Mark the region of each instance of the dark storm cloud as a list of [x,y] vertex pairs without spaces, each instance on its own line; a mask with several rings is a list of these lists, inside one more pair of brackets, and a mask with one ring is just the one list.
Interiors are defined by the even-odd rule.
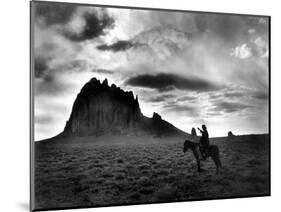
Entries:
[[235,92],[227,92],[223,94],[224,97],[229,98],[239,98],[245,96],[243,95],[246,95],[241,92],[237,92],[233,91]]
[[45,74],[48,70],[48,60],[46,58],[42,57],[36,57],[34,61],[34,73],[36,78],[42,78],[46,75]]
[[253,97],[260,100],[268,100],[269,98],[268,94],[264,92],[258,92],[254,94]]
[[253,106],[252,105],[248,105],[243,103],[236,102],[224,101],[219,101],[214,104],[214,108],[210,109],[211,112],[222,112],[229,113],[238,112],[246,109],[253,108]]
[[216,36],[217,36],[224,41],[232,43],[238,43],[242,40],[246,41],[249,40],[249,29],[254,29],[256,33],[260,33],[262,34],[267,33],[267,28],[263,26],[268,23],[266,18],[265,23],[261,23],[260,19],[256,17],[249,17],[238,15],[231,15],[211,14],[207,14],[197,13],[199,14],[194,14],[194,18],[195,22],[198,32],[203,33],[210,31],[214,32]]
[[73,85],[67,82],[63,82],[59,80],[58,81],[55,77],[51,77],[51,79],[49,80],[45,80],[45,77],[43,81],[35,81],[35,95],[39,94],[42,96],[59,96],[63,94],[67,94],[72,90],[73,86]]
[[210,92],[208,96],[210,100],[218,101],[218,99],[240,99],[249,95],[249,91],[238,89],[240,88],[235,88],[227,87],[225,86],[223,90],[220,91],[222,92]]
[[162,102],[166,101],[166,100],[174,97],[174,95],[170,94],[163,94],[165,95],[156,96],[158,97],[153,97],[148,100],[150,102]]
[[216,34],[221,36],[223,38],[228,40],[232,40],[235,36],[237,33],[237,29],[242,26],[242,22],[246,19],[239,16],[224,16],[213,14],[200,14],[202,13],[194,15],[197,18],[195,18],[198,29],[202,32],[206,32],[207,30],[211,30],[215,32]]
[[117,41],[117,42],[110,45],[107,45],[105,44],[97,46],[97,49],[104,51],[114,51],[112,52],[124,51],[133,47],[134,45],[131,41],[121,40],[119,41]]
[[180,112],[184,111],[188,111],[192,110],[192,111],[196,108],[188,105],[169,104],[167,106],[166,104],[163,108],[176,110],[176,111]]
[[85,25],[82,30],[82,31],[78,33],[74,32],[66,31],[63,33],[65,37],[73,41],[78,42],[79,42],[92,39],[100,36],[105,34],[106,29],[110,29],[114,27],[114,18],[110,17],[105,11],[101,17],[100,17],[95,13],[85,13],[83,16],[85,21]]
[[71,73],[78,72],[82,72],[86,71],[88,65],[87,61],[79,59],[75,59],[77,60],[67,61],[66,61],[62,64],[56,66],[55,69],[52,70],[53,73],[57,73],[59,72],[61,73],[66,72]]
[[48,124],[54,121],[53,117],[45,115],[39,115],[41,116],[37,115],[35,117],[35,123],[40,124]]
[[34,67],[35,71],[34,72],[36,78],[44,79],[45,83],[55,80],[57,74],[61,74],[66,72],[71,73],[78,72],[82,72],[86,70],[87,66],[87,62],[84,60],[80,60],[66,61],[65,63],[57,65],[55,68],[50,69],[48,63],[49,63],[51,59],[43,57],[37,57],[36,59],[35,57]]
[[218,111],[214,111],[210,112],[210,111],[205,114],[208,116],[218,116],[223,115],[223,112]]
[[211,83],[201,79],[190,78],[190,79],[177,75],[173,74],[169,74],[161,73],[162,74],[154,75],[150,75],[146,74],[137,76],[135,76],[127,80],[126,83],[128,85],[140,87],[144,87],[156,89],[162,91],[166,89],[171,90],[173,87],[182,90],[189,90],[201,92],[206,91],[214,90],[218,89],[218,87]]
[[186,101],[193,101],[197,99],[199,97],[191,96],[181,96],[183,97],[179,97],[177,100],[177,102]]
[[48,27],[54,25],[60,25],[59,32],[63,34],[67,38],[72,41],[78,42],[95,38],[105,34],[105,29],[113,28],[114,24],[114,19],[108,15],[106,10],[104,9],[99,10],[100,14],[96,12],[86,12],[82,13],[82,18],[85,22],[83,27],[80,32],[76,32],[66,27],[67,25],[75,15],[77,15],[76,11],[78,11],[79,6],[69,4],[45,3],[39,2],[41,3],[36,3],[35,10],[35,19],[40,21],[36,22],[40,24],[44,23]]
[[114,72],[110,70],[104,69],[93,69],[92,72],[102,74],[113,74]]
[[36,2],[35,10],[35,14],[36,18],[43,19],[45,24],[48,26],[58,24],[66,24],[71,19],[77,8],[77,6],[70,4],[62,4],[50,3]]
[[214,100],[218,99],[224,96],[223,95],[220,91],[220,93],[214,92],[216,93],[209,93],[209,99]]
[[180,105],[176,104],[172,103],[174,104],[168,104],[164,106],[163,105],[163,109],[165,112],[178,114],[183,115],[188,115],[197,116],[198,114],[198,108],[194,107],[196,106],[188,105]]

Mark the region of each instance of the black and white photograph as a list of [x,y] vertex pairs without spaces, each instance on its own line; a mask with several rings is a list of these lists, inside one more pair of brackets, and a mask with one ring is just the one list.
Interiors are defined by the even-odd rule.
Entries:
[[160,9],[51,2],[31,1],[31,110],[32,114],[31,165],[31,210],[43,210],[81,208],[221,199],[270,196],[270,16]]

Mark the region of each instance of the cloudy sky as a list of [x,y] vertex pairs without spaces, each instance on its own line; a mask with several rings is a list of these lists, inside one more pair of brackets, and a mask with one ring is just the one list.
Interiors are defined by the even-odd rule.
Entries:
[[184,131],[190,132],[192,127],[198,127],[205,123],[208,127],[210,136],[225,136],[230,129],[234,134],[259,133],[268,133],[268,50],[268,18],[261,17],[183,12],[175,12],[78,6],[71,4],[54,4],[39,2],[33,3],[34,27],[34,64],[35,112],[35,141],[54,136],[62,131],[71,111],[72,105],[81,87],[94,76],[102,81],[106,77],[110,83],[114,83],[125,90],[132,90],[134,94],[139,96],[140,106],[144,115],[151,117],[154,111],[159,113],[163,118]]

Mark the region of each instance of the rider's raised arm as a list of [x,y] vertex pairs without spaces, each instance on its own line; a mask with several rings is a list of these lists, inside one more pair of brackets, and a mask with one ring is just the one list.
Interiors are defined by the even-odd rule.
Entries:
[[203,130],[199,129],[201,128],[196,128],[202,133],[203,133]]

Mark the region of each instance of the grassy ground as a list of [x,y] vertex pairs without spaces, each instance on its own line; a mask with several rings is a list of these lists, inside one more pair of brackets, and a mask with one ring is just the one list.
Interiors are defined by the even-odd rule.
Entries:
[[232,139],[215,139],[210,142],[219,146],[223,170],[219,175],[215,175],[215,166],[211,159],[202,162],[203,173],[196,173],[196,163],[191,152],[182,153],[183,139],[177,138],[169,139],[139,138],[139,142],[129,137],[112,138],[108,138],[111,142],[105,142],[106,138],[100,139],[91,143],[75,144],[75,140],[70,144],[42,145],[36,145],[35,166],[35,205],[37,209],[48,208],[113,205],[158,202],[192,200],[210,198],[222,198],[237,196],[266,195],[269,193],[269,181],[268,140],[267,136],[253,137],[245,136]]

